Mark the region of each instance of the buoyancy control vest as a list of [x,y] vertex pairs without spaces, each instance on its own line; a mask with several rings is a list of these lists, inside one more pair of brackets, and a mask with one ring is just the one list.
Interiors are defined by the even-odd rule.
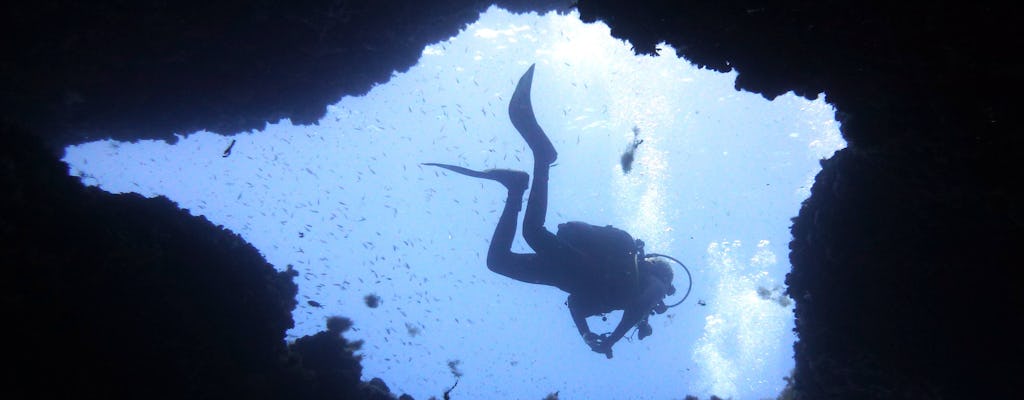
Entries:
[[593,272],[593,281],[600,290],[605,290],[610,297],[628,296],[637,290],[639,283],[637,259],[641,250],[637,242],[628,232],[610,225],[600,226],[577,221],[559,224],[556,236],[560,241],[575,251]]

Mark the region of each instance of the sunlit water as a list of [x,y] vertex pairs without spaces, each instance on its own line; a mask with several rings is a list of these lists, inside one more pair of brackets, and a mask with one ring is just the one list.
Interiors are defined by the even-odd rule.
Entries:
[[[786,95],[771,102],[733,88],[734,75],[695,69],[666,46],[663,57],[637,57],[602,24],[583,25],[575,15],[513,15],[494,7],[454,39],[427,47],[419,64],[362,97],[347,97],[329,107],[327,116],[316,126],[294,126],[287,121],[230,137],[191,131],[177,143],[100,141],[67,148],[70,173],[108,191],[169,197],[183,208],[243,235],[279,270],[292,264],[299,272],[300,299],[289,340],[324,329],[325,316],[344,314],[356,322],[348,338],[364,340],[364,379],[381,376],[394,391],[424,399],[439,395],[456,381],[450,361],[463,376],[452,398],[540,398],[557,390],[564,399],[666,399],[715,394],[739,399],[776,397],[792,367],[792,311],[781,286],[787,271],[788,228],[823,158],[843,146],[829,105]],[[685,303],[651,320],[655,335],[642,341],[625,339],[615,346],[613,360],[590,351],[577,334],[560,290],[513,281],[487,271],[483,258],[506,195],[502,186],[420,166],[421,162],[445,162],[473,168],[531,168],[529,152],[507,118],[508,101],[520,75],[534,62],[537,66],[532,94],[535,113],[561,154],[552,172],[548,227],[570,219],[619,226],[645,240],[648,251],[670,254],[686,262],[693,273],[693,293]],[[632,172],[624,174],[619,162],[636,129],[641,140]],[[595,332],[611,331],[620,314],[610,314],[607,322],[591,318]],[[380,307],[370,308],[363,300],[368,293],[381,297]],[[676,287],[686,288],[685,273],[676,270]],[[514,250],[530,251],[519,238]],[[229,158],[221,154],[236,139]]]

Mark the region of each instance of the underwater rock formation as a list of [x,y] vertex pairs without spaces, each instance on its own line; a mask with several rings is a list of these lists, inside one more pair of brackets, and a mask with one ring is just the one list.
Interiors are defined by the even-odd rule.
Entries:
[[10,324],[3,337],[14,346],[6,358],[12,370],[7,388],[13,392],[51,398],[187,398],[394,399],[385,386],[361,383],[361,366],[352,346],[341,336],[346,324],[330,323],[326,332],[298,340],[289,350],[285,341],[285,331],[293,326],[291,314],[296,305],[297,286],[293,283],[294,271],[277,272],[256,250],[237,235],[192,215],[165,198],[146,198],[137,194],[116,195],[82,185],[67,173],[67,166],[53,158],[37,138],[8,124],[0,128],[0,210],[0,250],[8,274],[0,285]]
[[[398,4],[363,1],[312,1],[303,3],[234,1],[217,2],[140,0],[131,2],[15,1],[0,4],[0,13],[7,21],[0,29],[5,40],[0,68],[4,81],[0,109],[46,136],[48,144],[57,147],[105,138],[127,141],[145,138],[177,141],[174,135],[206,130],[224,135],[264,128],[266,124],[287,118],[296,124],[313,124],[325,114],[327,106],[346,96],[364,95],[375,85],[387,82],[395,72],[405,72],[420,59],[425,46],[454,36],[493,3],[481,0],[411,1]],[[512,12],[569,10],[570,0],[504,0],[501,5]]]

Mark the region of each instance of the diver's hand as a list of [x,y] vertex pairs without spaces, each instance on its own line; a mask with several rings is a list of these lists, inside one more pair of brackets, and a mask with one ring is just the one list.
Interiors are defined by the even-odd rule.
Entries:
[[600,345],[596,347],[592,347],[592,350],[597,353],[600,353],[605,355],[607,359],[611,359],[613,356],[611,345],[610,341],[602,340]]
[[611,343],[608,339],[608,334],[598,335],[593,333],[589,333],[583,336],[585,341],[591,348],[593,352],[605,354],[608,359],[612,359],[612,354]]
[[640,340],[642,340],[650,335],[654,332],[652,328],[646,319],[639,322],[637,326],[638,330],[638,336]]

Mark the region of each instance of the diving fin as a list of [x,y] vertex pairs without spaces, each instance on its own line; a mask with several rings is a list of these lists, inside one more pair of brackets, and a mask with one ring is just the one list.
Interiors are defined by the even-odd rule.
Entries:
[[535,65],[534,63],[521,77],[512,96],[509,106],[509,116],[513,125],[528,144],[533,153],[535,160],[549,165],[556,161],[557,153],[553,145],[536,120],[531,101],[531,88]]
[[502,184],[510,191],[525,191],[528,186],[529,176],[526,172],[508,169],[490,169],[483,171],[478,171],[458,166],[438,163],[423,163],[422,165],[434,166],[446,169],[463,175],[497,181]]

